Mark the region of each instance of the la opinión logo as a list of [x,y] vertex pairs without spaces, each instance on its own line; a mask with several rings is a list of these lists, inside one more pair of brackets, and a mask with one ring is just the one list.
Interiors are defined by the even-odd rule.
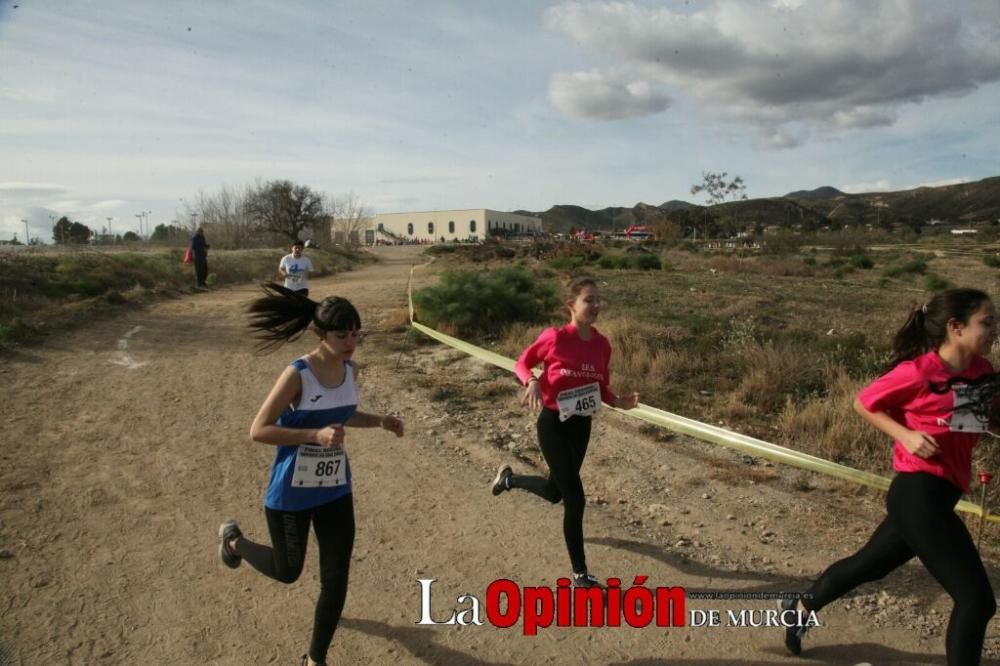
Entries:
[[[432,587],[437,578],[418,579],[421,596],[419,625],[436,625],[483,626],[483,610],[486,620],[495,627],[509,628],[522,619],[522,633],[529,636],[537,635],[539,628],[560,627],[622,627],[642,628],[653,624],[658,627],[816,627],[820,624],[814,611],[801,615],[797,610],[755,609],[686,609],[687,593],[684,587],[646,587],[647,575],[634,577],[632,586],[623,590],[621,578],[609,578],[606,587],[573,587],[569,578],[558,578],[555,590],[547,586],[521,586],[509,579],[498,579],[486,586],[485,603],[472,593],[460,594],[447,617],[433,614]],[[733,599],[778,599],[790,596],[783,593],[693,593],[696,598]]]
[[683,587],[644,587],[648,576],[635,576],[632,587],[622,590],[620,578],[610,578],[606,588],[590,587],[572,587],[569,578],[558,578],[555,590],[547,586],[530,586],[522,588],[510,579],[497,579],[487,586],[484,605],[477,596],[468,593],[457,596],[456,605],[446,619],[435,620],[432,614],[432,586],[437,579],[417,579],[421,592],[421,613],[418,625],[483,625],[482,608],[491,625],[501,628],[509,628],[523,618],[523,635],[536,636],[539,628],[558,627],[618,627],[624,624],[638,629],[654,623],[659,627],[685,626],[686,595]]

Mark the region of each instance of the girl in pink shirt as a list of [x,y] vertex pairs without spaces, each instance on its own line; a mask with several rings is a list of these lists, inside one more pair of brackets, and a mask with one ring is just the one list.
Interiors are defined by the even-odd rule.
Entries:
[[[541,409],[537,423],[537,431],[541,450],[550,470],[549,477],[514,475],[509,465],[502,465],[491,486],[494,496],[516,487],[528,491],[553,503],[564,502],[563,530],[573,570],[573,583],[578,586],[589,587],[601,585],[598,579],[589,573],[584,553],[583,522],[585,499],[580,472],[589,442],[592,415],[603,402],[620,409],[631,409],[639,404],[638,393],[616,395],[609,387],[610,342],[592,326],[601,309],[596,282],[590,277],[580,277],[569,285],[566,303],[571,315],[571,322],[563,327],[546,329],[520,356],[515,367],[516,376],[526,387],[522,402],[533,409]],[[531,369],[540,364],[544,365],[540,379],[534,376]]]
[[[830,566],[799,601],[788,599],[782,609],[815,612],[863,583],[878,580],[916,556],[955,601],[946,636],[948,665],[979,665],[986,625],[996,610],[994,594],[974,542],[953,507],[969,488],[972,450],[988,426],[993,367],[985,357],[997,337],[995,308],[986,292],[970,289],[953,289],[938,293],[928,304],[914,309],[894,340],[895,355],[890,370],[862,390],[855,401],[855,410],[867,421],[893,439],[893,467],[897,473],[887,494],[887,516],[861,551]],[[799,626],[786,628],[785,644],[793,654],[800,654],[805,627],[800,614]]]

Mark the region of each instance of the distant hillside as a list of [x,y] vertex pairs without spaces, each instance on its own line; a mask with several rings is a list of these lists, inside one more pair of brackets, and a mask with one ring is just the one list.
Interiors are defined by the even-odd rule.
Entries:
[[825,186],[812,190],[802,190],[786,194],[783,198],[798,199],[828,199],[840,196],[846,196],[845,193],[831,186]]
[[[633,224],[644,224],[653,225],[671,219],[672,215],[660,207],[642,203],[631,208],[613,207],[592,211],[578,206],[566,205],[558,205],[542,213],[531,213],[537,217],[541,217],[544,230],[556,233],[567,233],[571,228],[603,231],[622,230]],[[698,210],[702,207],[682,202],[675,202],[685,205],[674,210]]]
[[698,208],[702,207],[685,201],[677,200],[670,200],[660,205],[659,208],[665,211],[686,210]]
[[708,208],[684,201],[672,200],[657,206],[641,203],[631,208],[611,207],[595,211],[573,205],[557,205],[544,212],[525,213],[542,218],[545,230],[566,233],[572,228],[594,230],[621,230],[631,224],[655,224],[668,220],[685,227],[701,224],[710,217],[715,223],[715,230],[721,233],[772,225],[814,229],[832,225],[901,224],[919,227],[935,219],[950,225],[1000,220],[1000,177],[991,177],[972,183],[890,192],[848,194],[830,186],[792,192],[785,196],[724,203]]
[[833,199],[801,201],[806,205],[823,214],[833,221],[858,221],[863,220],[867,223],[884,216],[904,222],[913,220],[925,223],[935,219],[950,224],[962,224],[1000,219],[1000,177],[993,177],[971,183],[934,187],[923,187],[912,190],[844,195]]

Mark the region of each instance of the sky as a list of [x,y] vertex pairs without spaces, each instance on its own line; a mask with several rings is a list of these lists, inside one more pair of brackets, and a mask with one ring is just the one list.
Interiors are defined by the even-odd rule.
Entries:
[[543,211],[561,203],[593,208],[700,199],[689,192],[706,171],[742,176],[752,199],[830,185],[852,193],[971,181],[1000,174],[1000,1],[991,0],[672,0],[661,2],[547,2],[530,0],[314,1],[0,0],[0,239],[24,238],[26,219],[32,236],[49,242],[53,220],[62,215],[116,233],[183,220],[186,205],[202,193],[274,179],[289,179],[335,198],[353,194],[376,213],[472,208]]

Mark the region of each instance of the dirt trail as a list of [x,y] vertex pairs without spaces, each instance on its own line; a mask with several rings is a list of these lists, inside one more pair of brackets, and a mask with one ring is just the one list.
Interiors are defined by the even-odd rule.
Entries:
[[[161,303],[114,321],[99,321],[27,349],[0,365],[0,402],[4,416],[0,469],[0,610],[0,645],[17,663],[294,664],[307,645],[318,586],[314,543],[301,581],[288,587],[267,580],[246,567],[231,572],[217,563],[215,532],[222,519],[236,517],[251,537],[266,537],[261,499],[273,450],[248,441],[249,422],[283,366],[313,343],[307,337],[268,356],[254,355],[242,312],[254,288],[225,289]],[[522,585],[552,585],[569,570],[561,533],[561,509],[515,492],[494,499],[487,487],[497,465],[505,459],[524,472],[534,460],[533,416],[519,408],[514,382],[477,404],[447,408],[426,388],[440,374],[485,387],[501,374],[435,345],[399,353],[395,333],[379,332],[383,317],[404,307],[408,267],[419,258],[412,248],[387,248],[382,264],[316,281],[313,292],[345,294],[358,306],[371,336],[356,358],[365,365],[360,408],[401,414],[409,431],[401,441],[384,431],[349,431],[358,529],[347,606],[330,655],[330,663],[524,664],[800,664],[786,655],[777,628],[549,628],[530,638],[514,628],[421,626],[418,578],[434,578],[434,616],[440,620],[456,607],[456,597],[469,592],[483,600],[490,581],[508,576]],[[795,471],[766,467],[686,439],[644,436],[623,416],[603,412],[598,419],[583,477],[590,498],[586,520],[588,561],[599,576],[649,576],[648,585],[684,586],[690,590],[795,591],[829,562],[862,544],[881,514],[878,498],[856,497],[813,477],[810,492],[794,492],[784,478],[798,479]],[[824,627],[807,637],[808,658],[818,663],[943,663],[942,627],[950,602],[917,566],[909,566],[885,587],[875,587],[822,613]],[[771,601],[691,601],[688,608],[772,609]]]

